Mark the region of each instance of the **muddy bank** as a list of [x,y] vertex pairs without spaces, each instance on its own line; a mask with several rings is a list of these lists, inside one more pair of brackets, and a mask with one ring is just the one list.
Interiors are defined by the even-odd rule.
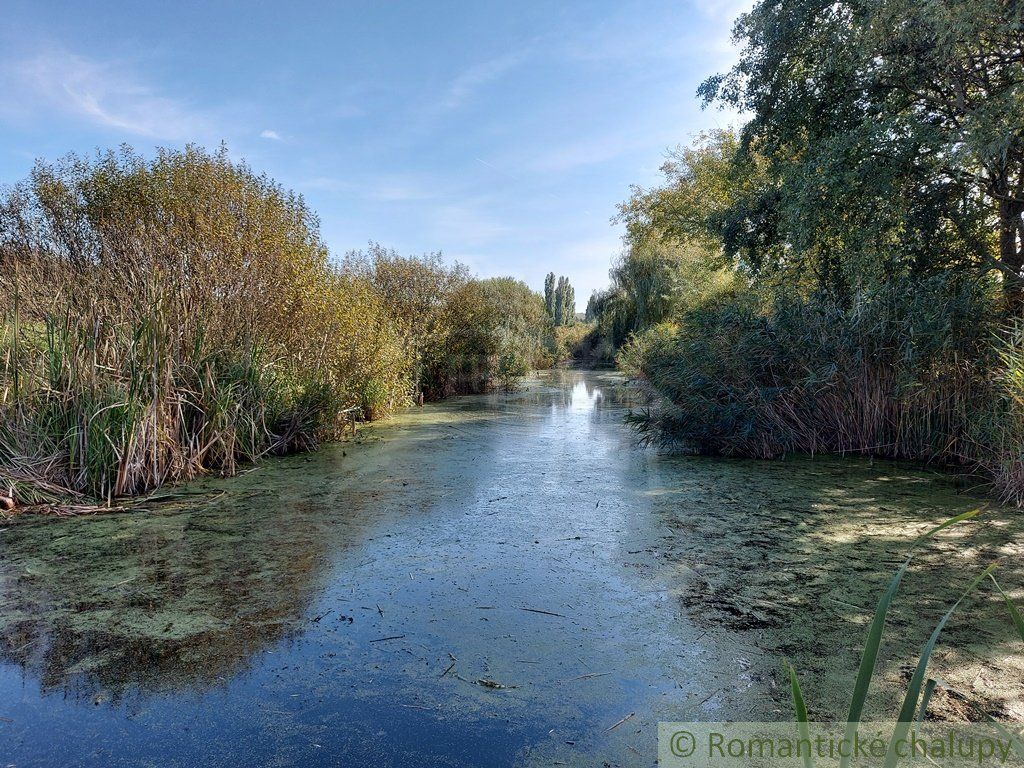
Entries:
[[[0,534],[0,754],[19,765],[285,764],[463,765],[652,764],[658,720],[790,719],[782,663],[786,657],[798,667],[813,715],[841,718],[873,604],[912,537],[933,523],[979,504],[940,477],[892,465],[839,460],[744,462],[662,456],[636,447],[621,420],[630,402],[612,373],[551,372],[519,393],[461,398],[415,410],[364,432],[360,442],[279,460],[237,479],[192,484],[190,500],[145,515],[13,520]],[[917,562],[893,611],[871,710],[887,713],[930,629],[962,586],[994,557],[1003,559],[1002,582],[1020,599],[1024,585],[1019,514],[995,508],[980,522],[949,533]],[[954,619],[935,658],[935,671],[954,689],[1008,718],[1024,720],[1024,660],[999,603],[986,591]],[[963,710],[954,697],[939,697],[936,712],[955,717]]]

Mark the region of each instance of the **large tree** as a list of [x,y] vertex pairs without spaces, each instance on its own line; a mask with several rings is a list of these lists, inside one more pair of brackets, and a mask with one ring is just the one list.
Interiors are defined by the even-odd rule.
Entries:
[[852,280],[964,266],[1001,271],[1008,305],[1019,314],[1024,305],[1024,5],[1016,0],[933,0],[762,0],[736,23],[734,37],[746,47],[732,72],[709,79],[700,90],[707,101],[721,101],[750,113],[739,151],[766,156],[775,188],[761,197],[748,226],[772,224],[763,230],[789,265],[808,266],[828,285],[843,291]]
[[557,281],[557,285],[555,290],[554,297],[553,320],[556,325],[563,325],[564,308],[565,304],[566,286],[568,282],[567,277],[560,276]]
[[560,325],[571,325],[575,320],[576,309],[574,288],[566,277],[563,293],[562,304],[562,313],[560,319]]

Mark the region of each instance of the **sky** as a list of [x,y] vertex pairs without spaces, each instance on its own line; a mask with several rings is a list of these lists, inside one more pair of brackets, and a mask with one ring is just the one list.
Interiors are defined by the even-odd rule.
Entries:
[[407,254],[440,251],[484,277],[512,275],[540,290],[548,271],[569,276],[579,302],[608,283],[609,262],[620,250],[621,229],[610,222],[631,184],[655,184],[666,151],[705,130],[737,124],[735,114],[702,108],[694,92],[705,77],[728,68],[738,55],[729,38],[733,21],[749,0],[550,2],[427,1],[389,2],[64,2],[4,0],[0,35],[0,185],[26,178],[34,161],[128,144],[148,156],[157,147],[227,144],[231,154],[302,195],[320,218],[322,237],[336,256],[374,241]]

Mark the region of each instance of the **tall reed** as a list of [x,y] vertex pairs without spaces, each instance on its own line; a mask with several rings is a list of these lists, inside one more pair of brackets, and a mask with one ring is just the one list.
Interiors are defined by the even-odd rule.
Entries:
[[910,291],[904,284],[862,292],[849,306],[821,298],[778,293],[767,298],[750,292],[722,296],[691,309],[674,325],[657,327],[633,338],[620,352],[619,363],[628,372],[643,379],[662,399],[663,407],[633,417],[634,424],[651,440],[679,445],[697,452],[772,458],[789,453],[849,452],[971,466],[989,461],[985,437],[978,427],[992,417],[995,396],[993,335],[999,321],[985,299],[986,285],[951,283],[943,276],[917,282]]
[[22,503],[39,503],[77,496],[110,500],[211,471],[227,474],[267,454],[307,449],[340,432],[339,412],[360,407],[365,418],[380,418],[424,392],[434,397],[483,388],[499,376],[500,357],[514,347],[539,364],[542,340],[551,334],[539,296],[517,281],[474,281],[464,267],[445,265],[438,255],[406,258],[376,246],[339,264],[331,261],[318,232],[318,220],[301,199],[226,154],[189,147],[181,151],[161,150],[149,161],[128,149],[37,164],[28,180],[0,194],[0,497],[12,495]]

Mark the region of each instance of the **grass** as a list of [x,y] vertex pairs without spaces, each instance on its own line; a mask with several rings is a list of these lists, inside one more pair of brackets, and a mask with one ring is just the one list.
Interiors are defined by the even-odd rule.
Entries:
[[162,150],[150,161],[127,149],[37,165],[29,179],[0,195],[0,496],[14,497],[21,506],[72,502],[93,505],[212,472],[228,475],[267,455],[309,449],[342,433],[341,413],[357,407],[366,419],[382,418],[426,392],[428,399],[480,388],[518,371],[498,371],[503,348],[524,349],[528,363],[549,330],[540,297],[517,280],[474,280],[464,267],[444,265],[439,256],[405,257],[375,246],[342,262],[332,261],[319,235],[317,219],[300,198],[227,156],[226,148],[212,154],[191,146],[182,151]]

